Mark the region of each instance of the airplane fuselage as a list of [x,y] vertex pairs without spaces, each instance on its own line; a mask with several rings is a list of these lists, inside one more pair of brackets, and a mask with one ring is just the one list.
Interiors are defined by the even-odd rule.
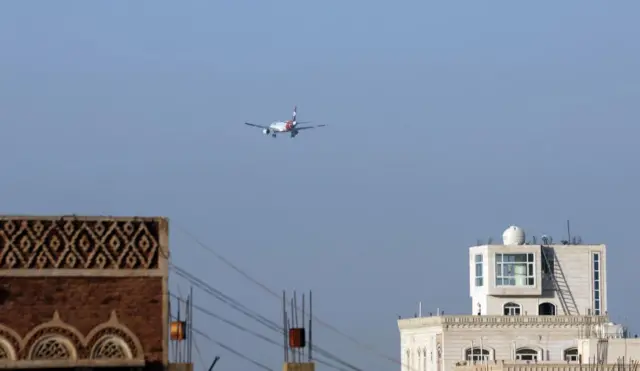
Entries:
[[284,122],[274,122],[271,124],[269,126],[270,131],[276,133],[284,133],[292,131],[295,127],[292,120]]

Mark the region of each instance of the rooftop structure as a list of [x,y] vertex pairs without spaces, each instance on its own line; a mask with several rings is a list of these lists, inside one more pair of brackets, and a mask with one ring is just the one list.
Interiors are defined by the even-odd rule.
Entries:
[[627,339],[625,328],[609,321],[607,309],[606,248],[605,244],[581,244],[577,239],[556,244],[547,236],[542,236],[539,243],[526,241],[525,230],[516,226],[511,226],[504,231],[502,244],[481,244],[469,248],[469,294],[471,298],[471,312],[466,315],[442,315],[398,320],[401,339],[402,371],[472,371],[466,369],[479,362],[485,367],[523,369],[534,362],[538,368],[545,363],[556,371],[567,370],[580,363],[616,363],[619,357],[640,359],[640,339]]

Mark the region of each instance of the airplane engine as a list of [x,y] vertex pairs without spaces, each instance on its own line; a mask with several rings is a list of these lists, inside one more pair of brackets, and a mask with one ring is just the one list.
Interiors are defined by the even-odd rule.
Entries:
[[263,129],[263,132],[265,135],[269,135],[270,134],[270,130],[268,129]]

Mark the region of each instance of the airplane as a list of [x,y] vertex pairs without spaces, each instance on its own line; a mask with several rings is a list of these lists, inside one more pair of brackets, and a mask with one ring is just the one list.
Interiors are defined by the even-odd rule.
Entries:
[[267,126],[263,125],[259,125],[247,122],[245,122],[245,125],[256,127],[263,129],[262,132],[266,135],[270,135],[274,138],[279,134],[289,133],[291,138],[293,138],[298,135],[300,130],[303,130],[321,127],[325,127],[327,125],[303,126],[298,126],[299,124],[303,124],[310,123],[310,121],[300,122],[296,120],[297,114],[297,106],[295,106],[293,112],[292,119],[287,121],[278,121],[274,122]]

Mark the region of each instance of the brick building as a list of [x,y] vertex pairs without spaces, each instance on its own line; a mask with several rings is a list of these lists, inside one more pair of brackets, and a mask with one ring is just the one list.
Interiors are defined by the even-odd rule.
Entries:
[[52,217],[0,216],[0,368],[89,368],[93,367],[163,369],[168,363],[168,238],[168,221],[163,218],[109,217]]

